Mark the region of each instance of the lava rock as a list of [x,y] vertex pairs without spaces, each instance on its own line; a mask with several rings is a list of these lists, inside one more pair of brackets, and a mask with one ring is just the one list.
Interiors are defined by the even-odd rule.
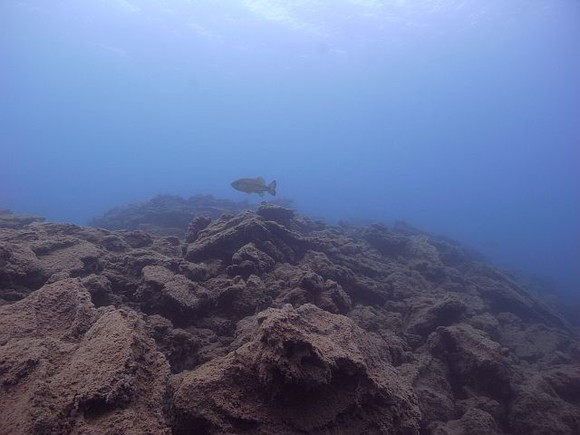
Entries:
[[291,306],[263,311],[257,318],[258,329],[250,332],[253,339],[226,356],[210,362],[187,374],[177,389],[173,404],[176,422],[174,429],[177,433],[234,433],[244,429],[256,434],[279,433],[367,433],[418,434],[420,414],[415,397],[389,364],[380,357],[380,347],[346,317],[330,314],[308,303],[295,310]]
[[[0,433],[14,433],[319,434],[461,434],[580,433],[579,335],[561,315],[505,273],[489,265],[453,241],[405,226],[333,227],[275,206],[262,205],[259,212],[224,213],[219,207],[187,218],[173,219],[179,201],[153,200],[150,221],[135,219],[133,228],[109,230],[10,217],[12,224],[0,228]],[[177,223],[183,233],[171,235]],[[158,234],[155,225],[166,225]]]

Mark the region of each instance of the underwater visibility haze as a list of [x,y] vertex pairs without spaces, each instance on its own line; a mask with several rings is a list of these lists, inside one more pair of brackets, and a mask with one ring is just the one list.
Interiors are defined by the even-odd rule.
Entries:
[[248,194],[232,188],[234,179],[261,177],[277,181],[276,197],[292,200],[299,212],[334,222],[406,221],[419,228],[445,235],[478,249],[500,265],[548,279],[570,295],[580,287],[580,2],[572,0],[236,0],[113,0],[87,1],[3,0],[0,5],[0,208],[41,215],[48,219],[83,224],[113,207],[164,193],[188,196],[201,193],[234,200],[246,199]]

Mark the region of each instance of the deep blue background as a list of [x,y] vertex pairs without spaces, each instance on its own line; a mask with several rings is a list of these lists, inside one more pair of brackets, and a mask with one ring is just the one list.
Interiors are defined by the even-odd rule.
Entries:
[[567,293],[580,290],[580,2],[573,0],[380,1],[156,0],[3,0],[0,5],[0,207],[82,224],[112,207],[161,193],[191,195],[204,192],[233,199],[246,198],[228,186],[234,178],[260,176],[278,181],[279,196],[293,200],[301,212],[333,222],[342,219],[365,221],[402,219],[422,229],[441,233],[477,248],[501,265],[554,280]]

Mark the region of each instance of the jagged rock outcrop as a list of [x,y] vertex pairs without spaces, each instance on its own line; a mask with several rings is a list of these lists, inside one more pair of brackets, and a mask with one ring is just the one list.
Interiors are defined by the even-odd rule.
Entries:
[[382,356],[383,344],[377,337],[370,336],[346,317],[333,315],[309,303],[294,309],[289,304],[279,309],[267,309],[251,320],[242,323],[237,340],[247,342],[224,357],[216,359],[183,376],[173,400],[176,433],[236,433],[242,429],[257,434],[327,433],[394,434],[418,433],[420,416],[416,400],[409,385]]
[[14,229],[21,228],[32,223],[39,222],[44,222],[44,218],[32,215],[28,215],[18,214],[6,209],[0,209],[0,228],[10,228]]
[[142,316],[131,310],[118,309],[111,306],[98,310],[93,306],[89,293],[78,278],[67,278],[45,286],[23,300],[2,308],[0,312],[0,376],[2,393],[0,397],[0,433],[12,434],[113,433],[171,433],[163,412],[163,403],[169,371],[167,360],[156,348],[154,340],[148,336]]
[[580,434],[580,346],[577,333],[563,318],[505,275],[456,243],[400,224],[391,229],[381,224],[367,228],[331,227],[299,216],[292,211],[270,204],[252,212],[193,218],[184,237],[164,236],[142,230],[107,230],[8,217],[19,225],[0,226],[0,433],[59,433],[292,434],[560,434]]
[[[161,236],[182,236],[190,223],[196,216],[204,216],[208,218],[215,218],[227,213],[236,214],[244,210],[255,210],[256,206],[248,201],[235,201],[215,198],[211,195],[196,195],[189,198],[185,198],[175,195],[163,194],[149,200],[120,207],[110,210],[100,217],[94,219],[90,222],[90,226],[116,230],[120,229],[133,230],[143,230]],[[276,203],[289,205],[291,201],[278,199]]]

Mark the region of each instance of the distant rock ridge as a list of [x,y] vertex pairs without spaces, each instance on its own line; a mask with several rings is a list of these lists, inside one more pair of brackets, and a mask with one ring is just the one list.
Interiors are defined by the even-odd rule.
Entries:
[[[481,434],[580,434],[580,341],[566,320],[507,276],[456,242],[427,234],[404,225],[330,226],[274,204],[263,203],[257,210],[191,216],[179,237],[132,229],[117,230],[52,223],[0,213],[0,433],[30,434],[94,433],[105,434],[402,434],[430,435]],[[145,221],[127,219],[138,226]]]
[[0,209],[0,228],[21,228],[29,224],[36,222],[44,222],[45,218],[31,215],[18,214],[6,209]]
[[[236,201],[215,198],[214,196],[200,194],[187,198],[175,195],[161,194],[149,200],[131,204],[110,210],[100,217],[94,219],[88,224],[91,226],[115,230],[119,229],[136,230],[140,229],[160,235],[171,235],[182,236],[189,223],[198,215],[215,218],[225,213],[238,213],[243,210],[254,210],[257,206],[247,201]],[[289,200],[277,200],[273,203],[287,206],[291,204]]]

